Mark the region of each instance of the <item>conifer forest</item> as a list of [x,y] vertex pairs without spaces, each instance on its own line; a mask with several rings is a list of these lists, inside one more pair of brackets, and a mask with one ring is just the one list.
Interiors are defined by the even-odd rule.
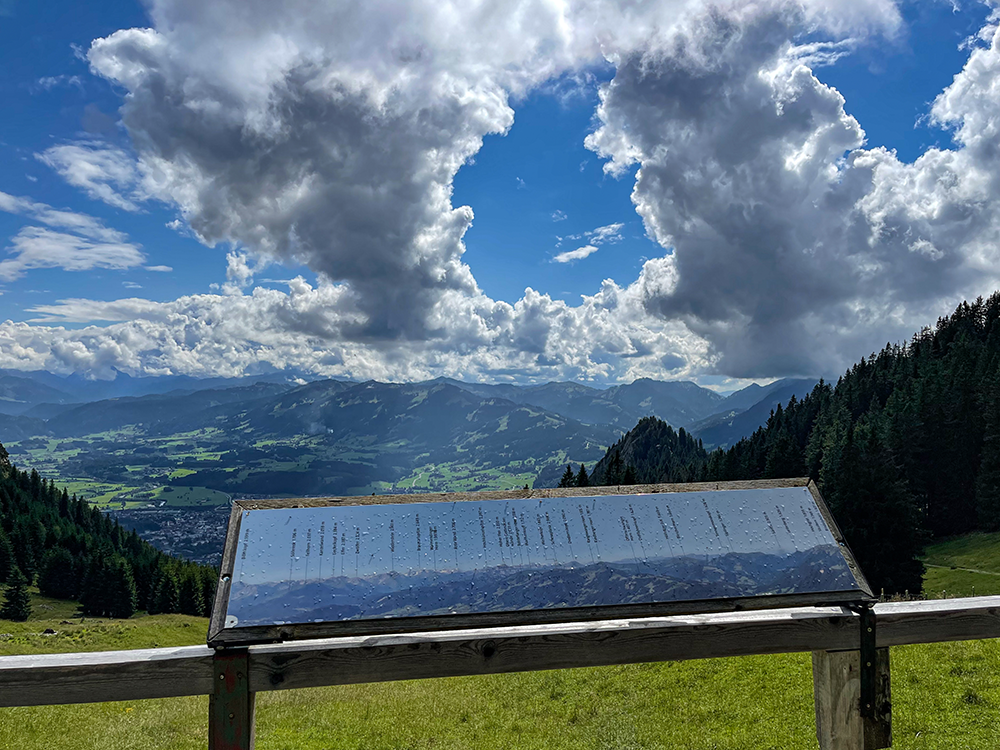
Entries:
[[612,446],[591,472],[590,483],[606,485],[665,482],[711,481],[808,476],[815,479],[875,592],[918,594],[924,567],[918,558],[928,541],[970,532],[1000,530],[1000,295],[959,304],[955,312],[901,344],[890,344],[851,367],[835,384],[822,381],[805,397],[775,409],[764,427],[725,450],[705,451],[699,441],[653,417],[644,419]]

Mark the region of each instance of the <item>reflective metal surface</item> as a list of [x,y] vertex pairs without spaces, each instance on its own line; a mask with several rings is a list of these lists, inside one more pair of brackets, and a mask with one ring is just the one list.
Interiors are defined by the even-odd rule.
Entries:
[[860,591],[859,585],[807,487],[648,494],[250,510],[242,513],[225,629],[289,624],[674,602],[791,594]]

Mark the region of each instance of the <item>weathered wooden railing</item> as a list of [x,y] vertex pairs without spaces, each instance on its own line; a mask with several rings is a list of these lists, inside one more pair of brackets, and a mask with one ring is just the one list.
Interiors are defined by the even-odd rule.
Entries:
[[860,704],[859,649],[860,615],[844,607],[816,607],[719,614],[682,616],[331,639],[256,646],[219,652],[200,646],[125,651],[0,657],[0,707],[100,702],[199,695],[211,695],[209,747],[213,750],[247,750],[253,747],[254,699],[256,692],[345,684],[776,653],[813,651],[817,736],[822,750],[888,747],[891,723],[888,650],[889,646],[1000,637],[1000,596],[976,598],[876,604],[879,681],[876,704],[865,718]]

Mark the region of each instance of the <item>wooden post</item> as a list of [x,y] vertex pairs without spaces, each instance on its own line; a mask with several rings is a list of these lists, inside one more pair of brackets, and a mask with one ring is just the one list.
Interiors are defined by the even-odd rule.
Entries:
[[891,704],[889,648],[878,648],[876,652],[876,701],[871,717],[863,717],[860,702],[861,696],[860,651],[812,652],[817,739],[821,750],[878,750],[891,747]]
[[254,750],[255,738],[255,718],[254,714],[255,694],[249,690],[249,655],[246,649],[217,652],[214,657],[214,691],[210,698],[209,735],[209,750]]

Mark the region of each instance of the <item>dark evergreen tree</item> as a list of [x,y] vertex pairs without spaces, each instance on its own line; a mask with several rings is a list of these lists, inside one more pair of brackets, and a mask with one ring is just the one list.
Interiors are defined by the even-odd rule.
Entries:
[[109,584],[107,566],[102,557],[95,555],[89,559],[81,587],[80,600],[83,613],[88,616],[105,616],[110,609]]
[[102,616],[125,619],[135,614],[137,603],[136,590],[130,565],[121,555],[106,552],[100,556],[92,558],[83,583],[81,595],[81,604],[85,615],[92,616]]
[[65,547],[54,547],[47,551],[43,559],[38,578],[38,586],[41,593],[48,596],[60,599],[75,599],[79,592],[79,577],[73,555]]
[[108,608],[107,615],[114,618],[127,619],[135,613],[137,608],[137,595],[131,567],[127,561],[119,555],[113,555],[106,563],[106,577],[109,588],[108,597]]
[[8,581],[9,577],[16,566],[16,560],[13,548],[9,539],[1,526],[0,528],[0,583],[4,583]]
[[566,469],[561,478],[558,487],[563,488],[571,487],[576,485],[574,474],[571,465],[567,465]]
[[183,614],[195,616],[201,616],[205,615],[200,575],[196,567],[187,566],[180,577],[179,596],[179,611]]
[[16,565],[30,582],[34,577],[36,569],[36,562],[39,551],[35,541],[37,537],[32,520],[23,518],[20,523],[15,524],[10,536],[10,540],[14,551]]
[[149,608],[149,614],[161,614],[176,613],[180,611],[180,598],[179,585],[176,574],[171,568],[162,570],[156,582],[151,604]]
[[218,576],[218,572],[208,568],[203,567],[199,569],[202,591],[202,603],[203,611],[206,616],[211,616],[213,609]]
[[623,473],[623,464],[619,450],[615,450],[610,461],[605,470],[602,480],[602,484],[611,486],[620,485]]
[[40,476],[36,470],[32,469],[30,473],[29,482],[29,490],[34,501],[39,502],[41,498],[42,481]]
[[997,371],[986,385],[982,400],[983,421],[984,425],[981,461],[976,482],[976,513],[978,526],[981,530],[990,531],[1000,530],[1000,371]]
[[920,509],[915,506],[904,479],[898,476],[894,470],[891,456],[880,439],[874,415],[849,428],[846,434],[835,483],[824,484],[823,491],[862,570],[875,591],[921,591],[924,565],[917,559],[925,543]]
[[584,464],[581,464],[575,479],[575,486],[580,487],[590,487],[591,481]]
[[0,609],[0,620],[9,620],[17,622],[25,622],[31,615],[30,595],[28,591],[28,580],[19,569],[15,569],[11,574],[4,593],[4,601]]
[[637,475],[635,467],[631,462],[626,465],[621,484],[624,485],[633,485],[637,484]]

